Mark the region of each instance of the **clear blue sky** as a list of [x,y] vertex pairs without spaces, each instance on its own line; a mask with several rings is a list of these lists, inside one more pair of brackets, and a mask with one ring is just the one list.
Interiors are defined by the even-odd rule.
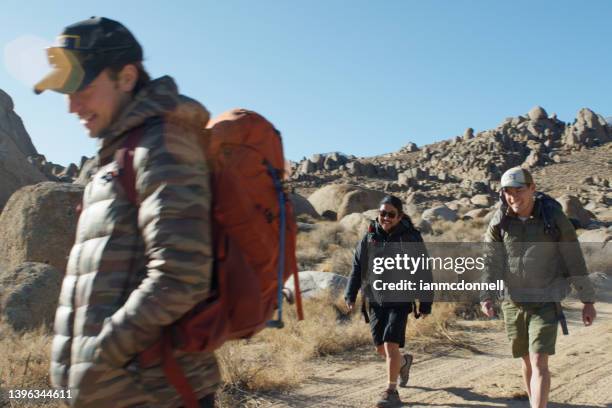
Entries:
[[14,56],[19,44],[40,45],[31,38],[42,38],[51,43],[64,26],[96,14],[115,19],[127,25],[143,45],[148,70],[155,76],[169,74],[175,78],[182,92],[201,101],[214,114],[239,106],[257,110],[273,121],[283,134],[286,155],[294,161],[318,152],[339,151],[360,156],[369,156],[397,150],[411,140],[420,145],[461,134],[469,126],[477,131],[493,128],[506,117],[525,113],[536,104],[571,122],[579,109],[586,106],[605,116],[612,115],[612,84],[609,79],[612,66],[612,2],[604,0],[578,1],[477,1],[459,0],[437,1],[279,1],[185,1],[165,2],[110,0],[104,2],[3,0],[0,15],[0,40],[3,62],[0,72],[0,87],[10,94],[38,150],[50,160],[65,165],[95,152],[97,143],[86,136],[77,119],[68,114],[64,97],[51,91],[36,97],[24,78],[41,69],[43,50],[19,59]]

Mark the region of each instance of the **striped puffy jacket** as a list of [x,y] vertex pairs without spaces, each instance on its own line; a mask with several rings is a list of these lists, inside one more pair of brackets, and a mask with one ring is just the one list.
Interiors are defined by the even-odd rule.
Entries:
[[[137,355],[159,339],[162,328],[176,320],[209,294],[211,283],[212,260],[210,221],[210,190],[208,169],[198,142],[199,134],[209,119],[208,112],[196,101],[179,95],[174,81],[168,76],[153,81],[133,98],[110,128],[99,135],[98,168],[86,187],[74,245],[71,251],[55,318],[55,335],[52,346],[51,380],[54,387],[71,391],[70,405],[76,407],[176,407],[181,405],[180,397],[168,382],[159,364],[146,368],[139,366]],[[189,354],[176,352],[177,359],[199,397],[214,392],[220,378],[214,354]],[[129,131],[143,126],[144,132],[134,153],[138,208],[131,204],[119,181],[115,151],[122,147]]]

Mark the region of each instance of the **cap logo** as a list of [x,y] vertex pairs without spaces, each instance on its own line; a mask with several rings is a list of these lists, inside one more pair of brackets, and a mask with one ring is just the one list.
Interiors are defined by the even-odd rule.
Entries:
[[80,47],[81,37],[77,35],[62,35],[57,38],[58,44],[58,46],[64,48],[73,50],[81,48]]

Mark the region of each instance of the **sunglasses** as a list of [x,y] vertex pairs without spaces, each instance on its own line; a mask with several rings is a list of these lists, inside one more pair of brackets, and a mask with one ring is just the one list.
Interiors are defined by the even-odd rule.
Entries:
[[391,211],[380,210],[379,213],[381,217],[382,218],[383,218],[387,217],[392,219],[396,217],[398,213]]

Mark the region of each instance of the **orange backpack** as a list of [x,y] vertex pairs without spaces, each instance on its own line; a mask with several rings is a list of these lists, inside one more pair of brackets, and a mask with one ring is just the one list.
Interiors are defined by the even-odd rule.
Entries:
[[[189,352],[211,352],[228,340],[251,337],[267,326],[282,328],[282,291],[284,280],[294,274],[296,306],[299,320],[303,319],[295,253],[297,229],[291,204],[282,185],[285,164],[280,134],[271,123],[257,113],[241,109],[236,109],[225,113],[209,123],[201,142],[211,174],[212,202],[212,225],[214,252],[213,296],[198,305],[167,329],[158,343],[140,355],[140,362],[145,367],[162,358],[162,366],[168,379],[182,396],[185,407],[198,407],[197,398],[173,355],[174,348]],[[143,134],[141,130],[132,132],[117,156],[120,163],[120,180],[130,200],[136,205],[133,163],[133,152]],[[278,309],[278,319],[271,321],[275,309]]]

